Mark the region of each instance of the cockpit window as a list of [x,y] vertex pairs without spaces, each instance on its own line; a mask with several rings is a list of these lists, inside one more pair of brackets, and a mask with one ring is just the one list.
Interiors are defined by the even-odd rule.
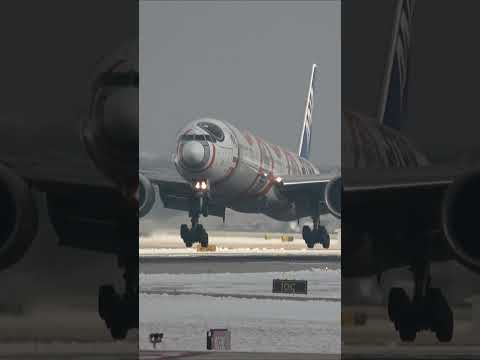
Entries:
[[213,136],[216,140],[220,142],[224,140],[224,133],[221,128],[217,125],[212,123],[206,122],[201,122],[196,125],[198,126],[206,131]]
[[193,141],[191,140],[200,141],[208,141],[213,142],[217,141],[210,135],[200,134],[185,134],[181,136],[181,140],[184,141]]

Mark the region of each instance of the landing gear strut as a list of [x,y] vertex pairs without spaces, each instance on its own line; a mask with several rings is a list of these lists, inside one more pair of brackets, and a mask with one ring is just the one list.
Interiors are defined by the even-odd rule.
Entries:
[[119,294],[112,285],[104,285],[99,288],[98,297],[98,312],[101,318],[105,323],[113,338],[117,340],[122,340],[127,336],[128,330],[138,328],[139,326],[138,314],[139,304],[139,279],[138,256],[138,214],[137,209],[127,208],[119,220],[119,233],[118,264],[124,271],[123,275],[125,286],[123,294]]
[[180,234],[187,248],[191,248],[194,243],[198,242],[203,247],[208,247],[208,234],[203,225],[199,223],[200,214],[207,218],[208,214],[208,192],[204,191],[197,191],[194,197],[191,201],[189,215],[191,219],[191,228],[189,229],[187,224],[182,224],[180,228]]
[[319,206],[316,201],[313,205],[315,214],[312,218],[313,222],[313,230],[308,226],[303,226],[302,233],[303,238],[308,248],[313,248],[316,243],[322,244],[323,248],[328,249],[330,245],[330,237],[325,227],[320,225]]
[[411,301],[404,289],[395,287],[390,290],[388,302],[388,312],[390,320],[394,323],[395,327],[399,334],[402,341],[414,341],[416,337],[417,332],[423,330],[430,330],[436,334],[437,339],[441,342],[447,342],[451,341],[453,334],[453,313],[445,297],[439,288],[430,288],[430,282],[429,241],[423,241],[423,249],[416,257],[412,265],[412,269],[415,284],[413,298]]

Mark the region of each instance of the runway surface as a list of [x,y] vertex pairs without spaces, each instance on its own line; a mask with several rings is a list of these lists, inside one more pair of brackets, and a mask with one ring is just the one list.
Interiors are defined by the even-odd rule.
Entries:
[[[172,356],[174,352],[189,351],[187,358],[239,359],[258,358],[291,358],[292,353],[301,352],[304,359],[319,358],[319,353],[337,354],[340,350],[340,264],[338,260],[323,261],[322,257],[302,257],[296,261],[273,258],[254,257],[240,257],[228,258],[210,257],[207,261],[189,257],[170,261],[142,259],[140,263],[140,350],[153,350],[147,336],[153,332],[164,332],[164,340],[157,348],[163,356]],[[220,327],[230,328],[232,339],[232,352],[223,354],[199,353],[206,350],[206,330]],[[308,281],[308,295],[272,294],[272,282],[273,278],[303,279]],[[158,353],[143,352],[141,358],[154,358]],[[285,354],[265,355],[265,351]],[[254,355],[244,353],[248,351],[262,352]]]
[[293,359],[298,360],[335,360],[340,359],[340,355],[318,354],[279,353],[272,353],[232,352],[161,352],[149,351],[140,353],[140,359],[148,360],[173,359],[211,360],[247,360],[251,359],[268,360],[289,360]]

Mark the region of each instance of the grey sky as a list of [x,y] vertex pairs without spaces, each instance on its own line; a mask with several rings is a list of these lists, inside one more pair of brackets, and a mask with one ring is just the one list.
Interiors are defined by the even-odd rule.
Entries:
[[140,103],[140,151],[169,156],[175,149],[174,136],[185,123],[200,117],[209,116],[230,122],[242,129],[248,129],[267,140],[296,151],[303,115],[307,87],[312,63],[318,63],[319,89],[313,121],[312,160],[319,165],[340,165],[340,117],[341,21],[340,1],[278,2],[225,1],[221,2],[177,1],[140,1],[140,64],[141,68]]

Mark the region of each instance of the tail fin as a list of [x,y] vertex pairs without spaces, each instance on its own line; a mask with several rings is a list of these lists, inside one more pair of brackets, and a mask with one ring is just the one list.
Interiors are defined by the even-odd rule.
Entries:
[[410,55],[410,50],[412,31],[411,32],[414,9],[416,0],[398,0],[395,16],[389,53],[386,65],[383,87],[383,94],[379,106],[378,114],[380,123],[387,126],[398,129],[399,128],[406,109],[406,105],[408,88],[408,75]]
[[313,64],[307,96],[303,125],[300,137],[298,149],[298,156],[303,158],[308,159],[310,152],[311,135],[312,123],[312,117],[314,102],[314,96],[316,92],[316,64]]

